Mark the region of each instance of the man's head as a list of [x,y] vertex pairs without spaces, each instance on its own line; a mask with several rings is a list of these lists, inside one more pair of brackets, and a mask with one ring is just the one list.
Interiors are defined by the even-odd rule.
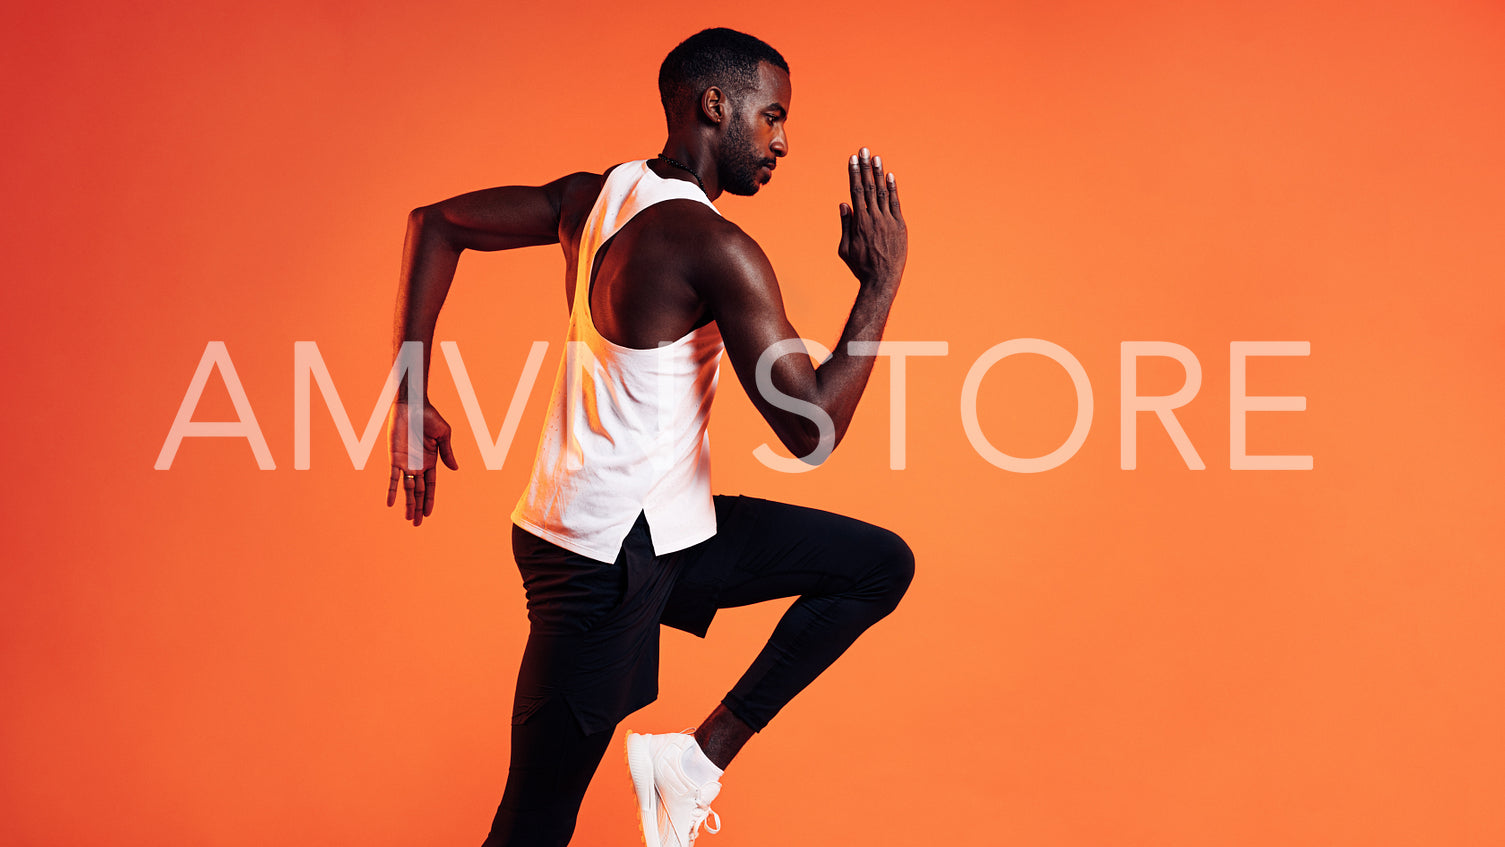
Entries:
[[720,186],[732,194],[751,195],[770,179],[777,158],[788,153],[783,127],[789,106],[790,92],[788,64],[776,50],[757,38],[728,28],[707,29],[685,40],[667,55],[660,69],[659,88],[670,135],[703,134],[714,147]]

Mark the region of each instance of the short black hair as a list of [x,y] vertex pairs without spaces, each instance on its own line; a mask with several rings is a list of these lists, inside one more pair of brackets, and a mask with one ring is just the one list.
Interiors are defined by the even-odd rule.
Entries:
[[670,128],[676,124],[676,113],[684,114],[686,101],[696,101],[707,88],[717,85],[731,95],[756,86],[759,63],[767,62],[789,73],[789,66],[777,50],[756,37],[726,28],[710,28],[688,38],[672,50],[661,65],[658,82],[661,99]]

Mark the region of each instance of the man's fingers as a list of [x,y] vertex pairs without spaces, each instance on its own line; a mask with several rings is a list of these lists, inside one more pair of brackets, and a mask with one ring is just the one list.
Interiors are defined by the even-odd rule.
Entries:
[[412,520],[413,516],[414,489],[415,479],[413,475],[408,473],[404,470],[402,472],[403,476],[402,483],[404,491],[405,507],[405,520]]
[[452,470],[458,470],[458,465],[453,453],[449,436],[438,440],[438,450],[441,458],[446,466]]
[[414,526],[421,525],[424,514],[424,503],[427,496],[425,474],[421,471],[413,478],[412,501],[413,506],[411,516]]
[[851,207],[855,215],[856,210],[864,206],[864,195],[862,186],[861,169],[858,155],[854,154],[850,157],[848,170]]
[[871,213],[876,210],[873,204],[873,200],[876,189],[875,185],[870,151],[864,146],[859,152],[859,170],[863,193],[861,199],[864,211]]
[[395,505],[396,493],[401,484],[402,472],[400,468],[394,465],[392,470],[387,498],[387,507]]
[[887,211],[888,200],[887,189],[887,184],[883,173],[881,156],[874,156],[872,160],[872,171],[875,187],[874,193],[876,204],[875,211],[882,212]]
[[887,180],[889,211],[894,217],[902,222],[902,217],[896,179],[894,174],[891,172],[886,175]]
[[422,515],[426,517],[432,514],[436,488],[437,470],[436,466],[425,470],[423,476],[423,480],[425,485]]

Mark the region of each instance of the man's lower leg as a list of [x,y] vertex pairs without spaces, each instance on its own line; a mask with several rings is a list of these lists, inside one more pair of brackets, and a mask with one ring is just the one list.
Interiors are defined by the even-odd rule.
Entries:
[[754,734],[754,729],[720,703],[696,730],[694,736],[703,753],[716,767],[725,770],[731,761]]

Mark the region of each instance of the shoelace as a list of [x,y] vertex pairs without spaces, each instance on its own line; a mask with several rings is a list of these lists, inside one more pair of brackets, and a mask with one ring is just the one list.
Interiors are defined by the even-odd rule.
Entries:
[[[721,820],[718,813],[711,809],[708,804],[701,800],[697,791],[695,812],[691,812],[689,832],[689,844],[693,845],[703,825],[705,831],[714,834],[719,832],[721,828]],[[714,825],[708,822],[714,819]]]
[[[691,814],[689,832],[689,845],[693,845],[702,827],[711,834],[719,833],[721,826],[721,820],[718,813],[711,809],[708,802],[702,800],[698,788],[695,797],[696,809]],[[693,736],[696,730],[695,726],[683,730],[682,734]],[[714,819],[714,826],[708,823],[708,819]]]

